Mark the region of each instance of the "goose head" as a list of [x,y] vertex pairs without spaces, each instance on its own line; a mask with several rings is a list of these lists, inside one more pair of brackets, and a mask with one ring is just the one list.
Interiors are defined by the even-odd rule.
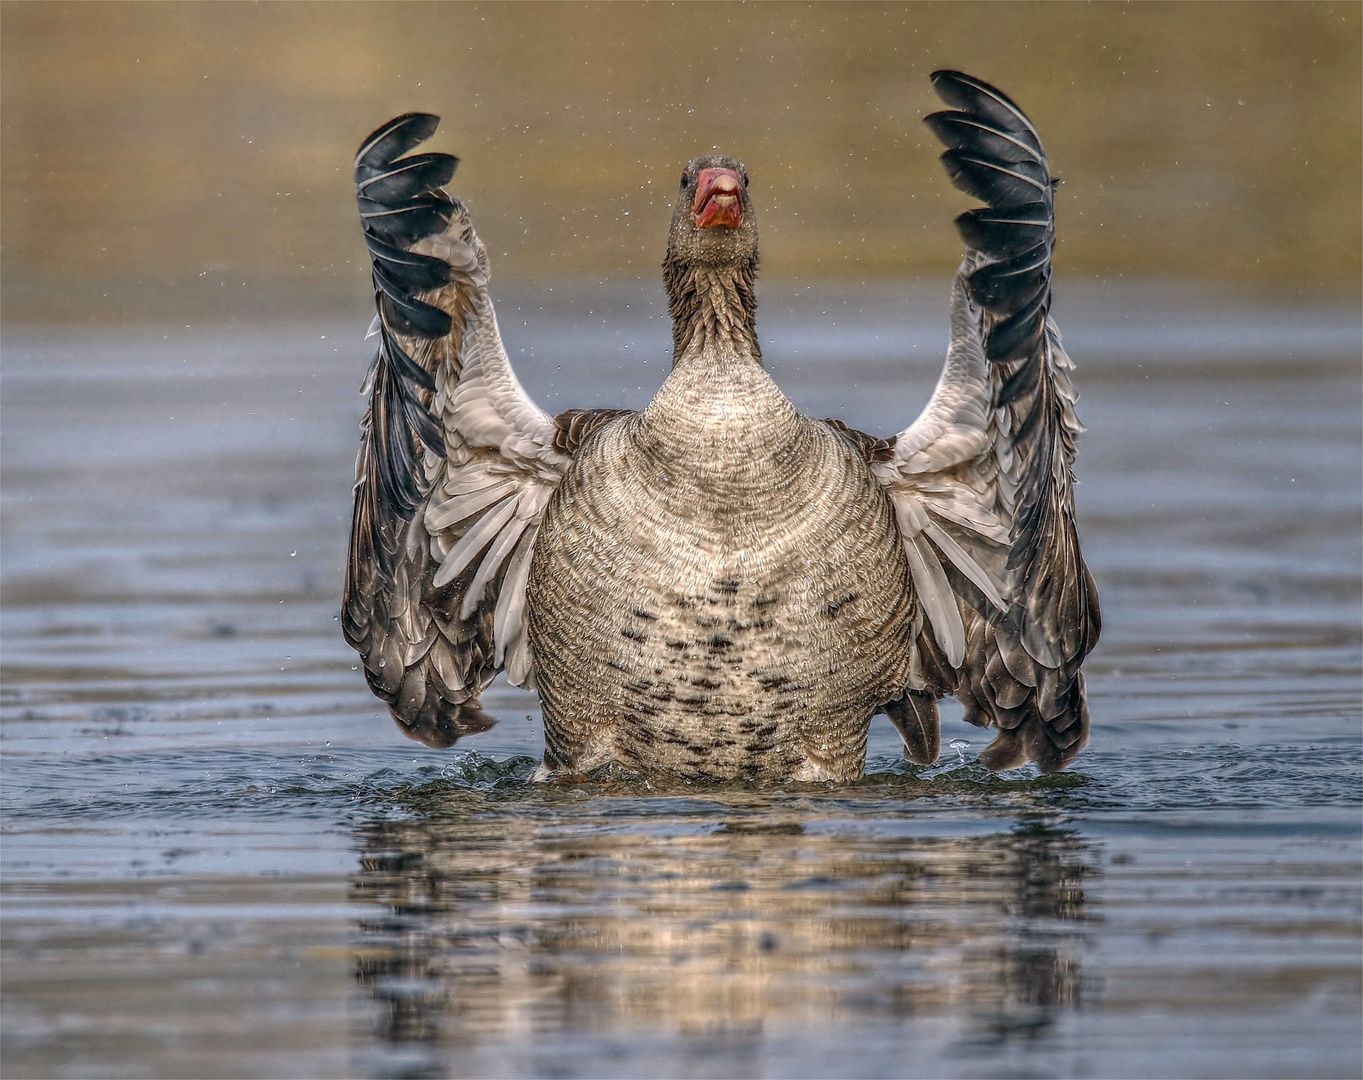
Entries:
[[757,230],[754,211],[748,189],[748,176],[743,163],[729,156],[713,154],[692,158],[682,171],[668,238],[667,263],[689,266],[748,268],[755,266],[757,259]]

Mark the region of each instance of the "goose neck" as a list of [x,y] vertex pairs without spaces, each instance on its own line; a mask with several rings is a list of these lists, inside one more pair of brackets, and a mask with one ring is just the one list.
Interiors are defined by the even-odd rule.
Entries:
[[751,363],[760,367],[762,362],[756,330],[755,265],[721,266],[682,266],[672,264],[664,266],[674,338],[673,368],[698,363],[732,362]]

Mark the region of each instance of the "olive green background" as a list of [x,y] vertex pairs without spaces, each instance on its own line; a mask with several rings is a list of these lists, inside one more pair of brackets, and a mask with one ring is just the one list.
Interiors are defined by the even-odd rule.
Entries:
[[946,277],[960,253],[950,218],[971,203],[947,185],[920,117],[938,106],[926,77],[935,67],[957,67],[998,83],[1033,115],[1061,178],[1059,272],[1074,277],[1187,278],[1230,282],[1287,295],[1357,296],[1360,271],[1360,34],[1363,8],[1353,3],[472,4],[6,3],[0,7],[0,225],[5,316],[35,321],[131,317],[158,308],[221,314],[245,309],[295,313],[357,303],[368,289],[349,176],[353,150],[368,131],[398,111],[433,110],[445,120],[432,146],[462,157],[453,188],[472,208],[500,280],[636,281],[655,277],[678,171],[688,156],[715,146],[744,158],[752,175],[768,279]]

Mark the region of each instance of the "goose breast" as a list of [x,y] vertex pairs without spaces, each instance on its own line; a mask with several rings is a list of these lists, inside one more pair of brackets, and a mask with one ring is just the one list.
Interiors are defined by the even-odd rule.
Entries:
[[846,779],[861,775],[869,717],[878,704],[900,693],[908,678],[914,631],[912,592],[889,501],[856,448],[827,425],[800,416],[760,367],[738,365],[695,379],[676,371],[648,410],[608,424],[585,443],[546,510],[529,580],[530,633],[549,738],[545,771],[585,772],[610,762],[691,778]]

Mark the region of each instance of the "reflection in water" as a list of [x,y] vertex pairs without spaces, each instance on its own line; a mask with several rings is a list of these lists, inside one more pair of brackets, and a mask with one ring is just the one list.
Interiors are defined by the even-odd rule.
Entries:
[[[1090,854],[1075,833],[1037,821],[989,834],[892,836],[841,819],[837,825],[778,803],[715,828],[729,806],[708,819],[677,817],[658,799],[570,819],[475,813],[365,825],[355,897],[387,911],[362,923],[357,963],[358,980],[377,1008],[376,1041],[397,1053],[427,1051],[426,1068],[400,1067],[403,1076],[486,1068],[465,1052],[526,1043],[549,1032],[613,1041],[621,1054],[636,1052],[640,1041],[666,1045],[672,1040],[716,1041],[731,1054],[779,1031],[847,1038],[854,1027],[894,1025],[908,1043],[916,1018],[950,1018],[965,1047],[978,1049],[1042,1035],[1060,1012],[1080,1004],[1085,877],[1096,872]],[[892,822],[926,832],[924,821]]]

